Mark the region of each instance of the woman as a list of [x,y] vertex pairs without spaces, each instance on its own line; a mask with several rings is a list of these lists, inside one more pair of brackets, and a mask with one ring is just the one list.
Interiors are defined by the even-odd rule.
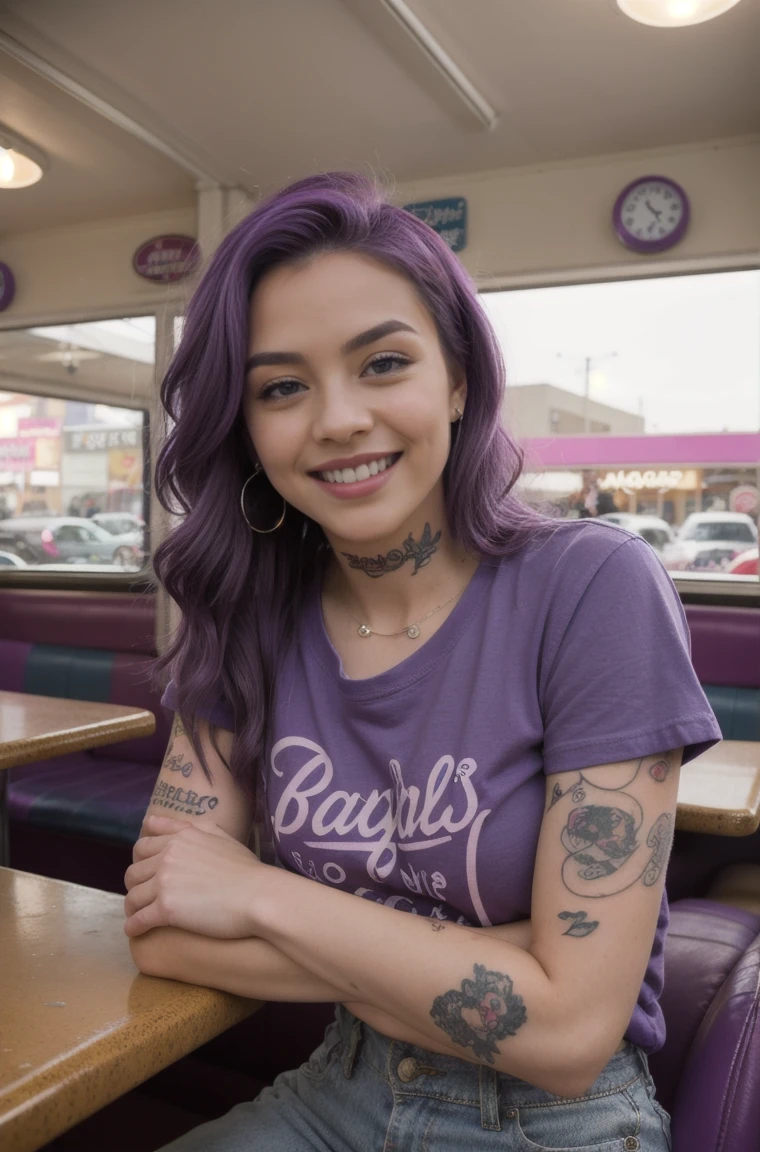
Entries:
[[[191,303],[181,345],[161,390],[173,425],[157,465],[158,494],[187,515],[155,555],[158,575],[182,611],[182,623],[158,670],[172,666],[164,703],[177,713],[172,740],[127,877],[126,930],[141,970],[269,999],[337,1002],[336,1020],[309,1062],[248,1103],[171,1145],[176,1150],[447,1148],[668,1148],[668,1119],[656,1103],[645,1056],[663,1043],[659,1001],[667,913],[663,884],[673,827],[679,766],[719,740],[720,732],[690,664],[687,626],[678,596],[655,554],[640,538],[605,522],[554,522],[525,507],[512,493],[523,457],[500,423],[505,379],[496,340],[461,265],[435,233],[356,175],[332,174],[301,181],[264,203],[223,241]],[[245,846],[258,813],[263,861]]]

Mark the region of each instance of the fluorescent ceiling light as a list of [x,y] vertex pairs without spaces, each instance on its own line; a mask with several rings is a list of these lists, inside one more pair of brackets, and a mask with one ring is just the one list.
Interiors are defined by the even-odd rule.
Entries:
[[740,0],[612,0],[622,13],[641,23],[658,27],[681,27],[705,22],[721,15],[736,5]]
[[47,160],[43,153],[32,144],[0,125],[0,189],[16,189],[31,186],[40,180],[47,165]]
[[393,16],[446,80],[474,116],[489,130],[493,129],[498,121],[498,113],[475,87],[426,26],[404,0],[381,0],[382,4]]

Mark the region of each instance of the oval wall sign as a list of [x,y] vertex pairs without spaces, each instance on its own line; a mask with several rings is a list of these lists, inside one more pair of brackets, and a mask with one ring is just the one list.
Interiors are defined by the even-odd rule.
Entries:
[[144,243],[135,253],[133,259],[134,270],[141,276],[154,282],[167,283],[178,281],[191,274],[198,264],[200,254],[197,242],[193,237],[171,234],[155,237]]
[[0,311],[5,310],[11,303],[15,294],[15,279],[11,270],[7,264],[0,263]]

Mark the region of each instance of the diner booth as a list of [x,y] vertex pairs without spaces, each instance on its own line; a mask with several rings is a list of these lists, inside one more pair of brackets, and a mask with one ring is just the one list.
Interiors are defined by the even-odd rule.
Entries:
[[[0,131],[0,354],[0,1149],[4,1152],[149,1152],[270,1085],[278,1073],[308,1059],[333,1015],[333,1005],[267,1003],[137,973],[123,931],[123,877],[168,744],[172,721],[149,674],[178,621],[176,609],[154,578],[150,557],[175,522],[154,497],[155,460],[167,431],[158,394],[197,275],[222,239],[265,192],[318,168],[380,169],[395,173],[394,198],[445,232],[490,309],[560,289],[760,274],[760,223],[756,193],[760,146],[736,74],[752,89],[758,10],[751,0],[723,3],[720,21],[663,33],[628,20],[618,5],[460,6],[410,5],[347,2],[201,5],[52,5],[28,0],[0,11],[0,89],[26,110],[13,138]],[[651,1063],[660,1102],[673,1116],[674,1152],[756,1152],[760,1132],[760,589],[755,573],[672,571],[690,629],[692,662],[721,727],[724,741],[683,769],[667,889],[671,905],[663,1003],[669,1037]],[[524,498],[554,514],[653,517],[677,528],[690,513],[724,509],[757,521],[760,486],[760,418],[755,407],[740,429],[653,432],[641,414],[597,403],[587,390],[513,378],[509,324],[503,346],[509,383],[524,394],[514,427],[524,453]],[[688,188],[694,214],[678,245],[651,252],[624,243],[611,222],[620,192],[654,171]],[[662,107],[698,108],[685,136],[636,110],[655,42],[674,75],[661,90]],[[4,190],[1,176],[35,132],[48,143],[38,185]],[[488,80],[498,112],[442,77],[442,42]],[[721,115],[708,119],[702,91],[713,29],[721,29]],[[538,320],[530,330],[535,344],[561,339]],[[563,53],[550,63],[549,17]],[[286,81],[281,62],[286,48],[298,57]]]

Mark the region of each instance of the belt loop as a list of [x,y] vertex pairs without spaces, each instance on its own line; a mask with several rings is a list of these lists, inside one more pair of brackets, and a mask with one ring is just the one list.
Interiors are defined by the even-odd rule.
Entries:
[[495,1069],[480,1065],[479,1070],[480,1103],[481,1113],[481,1125],[483,1129],[501,1131],[501,1126],[499,1116],[499,1076]]
[[342,1064],[344,1075],[347,1079],[351,1078],[358,1055],[358,1051],[361,1039],[361,1031],[362,1023],[358,1018],[354,1018],[352,1023]]

